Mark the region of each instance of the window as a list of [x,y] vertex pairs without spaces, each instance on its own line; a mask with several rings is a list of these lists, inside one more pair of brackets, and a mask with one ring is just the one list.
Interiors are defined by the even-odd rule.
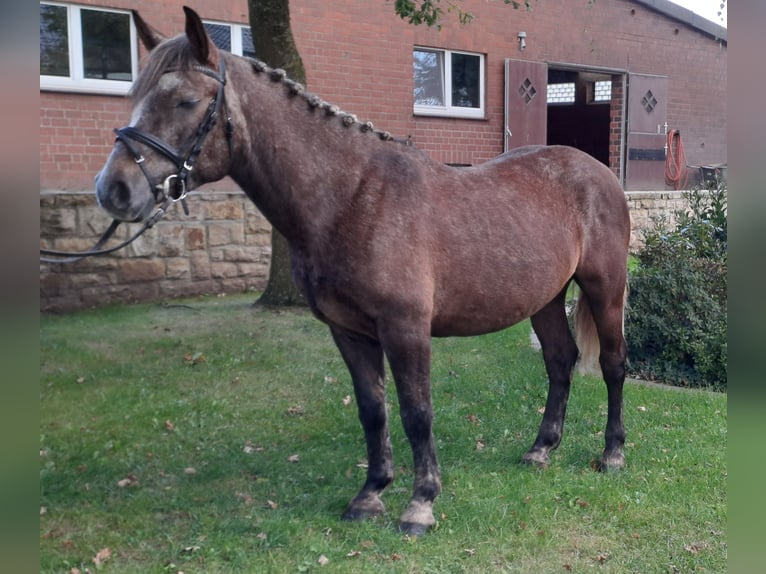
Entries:
[[227,24],[215,22],[203,22],[206,30],[216,46],[220,49],[225,50],[237,55],[248,57],[255,57],[255,51],[253,43],[251,28],[236,24]]
[[575,82],[567,82],[565,83],[558,83],[548,84],[547,89],[547,104],[573,104],[575,101]]
[[605,81],[597,81],[593,82],[592,87],[592,102],[611,102],[611,91],[612,83],[610,79]]
[[414,98],[414,113],[420,115],[430,115],[475,118],[484,118],[485,81],[484,56],[479,54],[423,48],[415,48],[413,52]]
[[40,3],[40,89],[115,94],[126,94],[137,72],[137,53],[135,36],[129,12],[59,4]]

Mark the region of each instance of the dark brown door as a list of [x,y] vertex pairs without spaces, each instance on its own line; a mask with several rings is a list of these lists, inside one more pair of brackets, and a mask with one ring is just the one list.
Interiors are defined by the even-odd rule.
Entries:
[[507,150],[530,144],[546,144],[547,122],[547,85],[548,75],[547,64],[543,63],[519,60],[506,59],[505,64],[505,124],[504,149]]
[[665,190],[665,149],[667,129],[667,77],[630,73],[628,86],[627,143],[627,151],[626,190]]

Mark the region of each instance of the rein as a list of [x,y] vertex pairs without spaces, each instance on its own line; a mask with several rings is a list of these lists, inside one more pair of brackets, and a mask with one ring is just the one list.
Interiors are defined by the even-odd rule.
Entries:
[[[40,248],[40,254],[54,257],[41,257],[40,261],[46,263],[70,263],[92,256],[105,255],[118,250],[130,244],[162,218],[171,204],[180,201],[185,214],[190,215],[186,201],[188,176],[200,154],[206,137],[215,125],[220,111],[224,103],[226,79],[224,58],[219,59],[219,72],[203,66],[194,66],[193,69],[215,79],[219,83],[216,95],[209,105],[205,117],[198,127],[188,153],[184,156],[173,147],[155,136],[131,126],[115,129],[116,141],[121,141],[132,155],[135,163],[139,166],[147,181],[157,204],[161,204],[151,216],[145,220],[141,229],[128,239],[113,247],[103,248],[104,244],[110,239],[121,222],[115,218],[93,247],[85,251],[77,252],[69,252]],[[155,184],[144,164],[145,159],[132,142],[137,142],[145,145],[169,159],[179,171],[169,176],[161,183]],[[226,138],[231,158],[233,128],[231,117],[227,113]]]

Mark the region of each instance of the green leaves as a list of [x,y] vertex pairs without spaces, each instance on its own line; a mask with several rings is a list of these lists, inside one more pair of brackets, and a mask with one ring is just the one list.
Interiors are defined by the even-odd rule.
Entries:
[[637,254],[638,266],[631,270],[629,303],[626,315],[626,337],[629,347],[630,370],[636,375],[647,378],[658,378],[674,384],[725,388],[727,383],[727,190],[724,184],[717,189],[690,191],[686,198],[690,209],[675,214],[675,224],[671,225],[666,219],[656,221],[654,228],[645,233],[645,244]]
[[[437,29],[441,29],[441,22],[445,12],[440,0],[394,0],[394,7],[395,13],[412,25],[420,25],[424,24],[430,27],[436,26]],[[461,24],[470,23],[474,17],[471,12],[463,10],[460,5],[460,0],[445,0],[446,12],[457,14],[458,20]],[[531,10],[531,0],[526,0],[522,3],[514,0],[503,0],[504,4],[509,5],[518,10],[523,4],[527,10]]]

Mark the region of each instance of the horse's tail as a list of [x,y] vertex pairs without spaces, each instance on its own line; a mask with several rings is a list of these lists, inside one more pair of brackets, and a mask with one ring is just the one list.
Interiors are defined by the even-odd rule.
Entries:
[[[574,313],[574,336],[579,352],[579,356],[577,364],[577,371],[582,374],[601,376],[601,370],[599,361],[600,347],[598,334],[590,306],[582,290],[580,290]],[[626,282],[623,298],[622,311],[623,315],[622,322],[622,328],[624,334],[624,322],[625,306],[628,295],[628,286]]]

